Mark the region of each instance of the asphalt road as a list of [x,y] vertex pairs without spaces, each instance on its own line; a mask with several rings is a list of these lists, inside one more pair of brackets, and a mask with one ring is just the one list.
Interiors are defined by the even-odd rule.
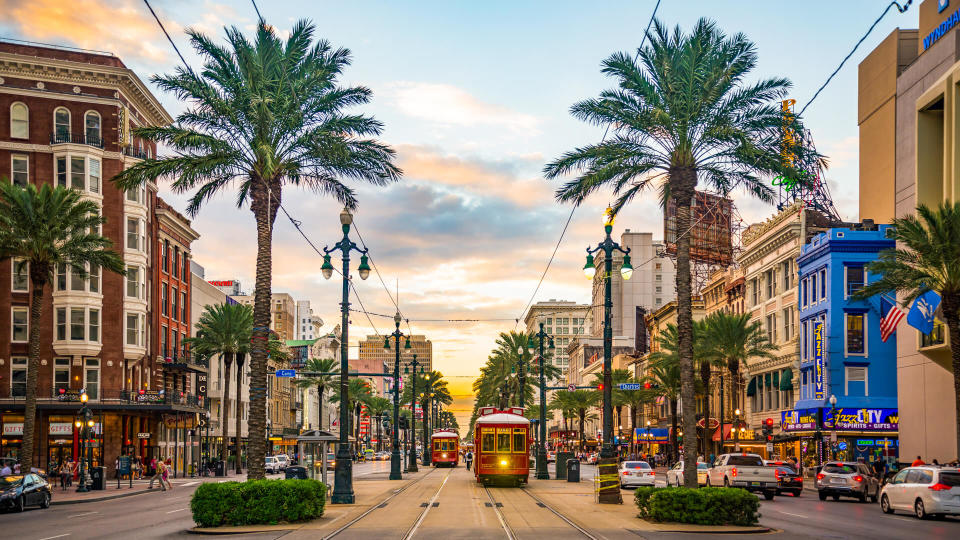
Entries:
[[[193,524],[189,509],[190,497],[199,482],[195,480],[175,480],[175,489],[107,501],[53,506],[47,510],[30,509],[21,514],[11,513],[0,514],[0,539],[47,540],[158,538],[199,538],[186,532]],[[761,523],[774,529],[774,533],[760,536],[787,539],[935,539],[960,538],[960,518],[950,517],[940,521],[920,521],[905,513],[884,515],[877,504],[860,503],[853,500],[819,501],[815,492],[807,490],[801,497],[781,496],[770,502],[761,501]],[[382,517],[369,520],[372,528],[365,530],[361,526],[342,537],[403,537],[413,523],[407,524],[403,517],[419,515],[421,500],[441,503],[436,512],[425,513],[415,532],[417,538],[507,538],[496,512],[481,503],[488,497],[461,468],[447,479],[447,471],[440,470],[416,488],[424,492],[419,497],[411,495],[380,510]],[[515,492],[492,493],[497,503],[503,503],[502,516],[513,528],[516,539],[576,537],[559,520]],[[355,464],[355,474],[359,477],[388,473],[389,461]],[[681,540],[695,535],[645,532],[631,533],[624,538],[670,539]],[[272,539],[290,534],[285,531],[271,534],[242,535],[247,539]],[[586,483],[595,473],[595,466],[583,465],[582,478]],[[387,534],[393,527],[378,528],[396,520],[397,534]],[[695,536],[699,539],[710,536],[728,540],[732,534]],[[303,531],[286,538],[310,537]],[[632,500],[625,491],[625,502]]]

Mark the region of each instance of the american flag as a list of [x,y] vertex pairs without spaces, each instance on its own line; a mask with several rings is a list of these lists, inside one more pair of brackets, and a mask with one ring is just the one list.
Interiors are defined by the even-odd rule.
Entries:
[[894,304],[890,308],[884,317],[881,322],[881,336],[882,342],[886,342],[890,335],[894,333],[899,323],[905,316],[905,312]]

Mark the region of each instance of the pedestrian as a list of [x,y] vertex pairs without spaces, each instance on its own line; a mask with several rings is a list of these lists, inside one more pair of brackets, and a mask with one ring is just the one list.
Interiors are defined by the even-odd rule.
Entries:
[[21,466],[19,462],[18,462],[14,464],[13,473],[17,475],[19,475],[21,472]]
[[70,482],[71,470],[69,460],[63,460],[60,465],[59,470],[62,491],[65,491]]
[[466,468],[468,471],[472,468],[471,467],[473,460],[473,455],[471,451],[468,451],[465,456],[465,460]]
[[2,469],[0,469],[0,476],[10,475],[14,473],[13,472],[8,463],[4,462]]
[[150,466],[148,472],[148,474],[156,475],[157,463],[157,459],[158,458],[154,457],[150,460]]
[[171,469],[171,460],[168,458],[165,462],[161,464],[163,469],[163,475],[162,473],[161,484],[166,481],[168,489],[173,489],[172,483],[170,482],[169,477]]
[[162,460],[158,463],[155,457],[151,462],[153,474],[148,485],[148,489],[152,489],[154,481],[158,481],[160,485],[161,491],[166,491],[166,487],[163,478],[162,473],[165,469]]
[[921,456],[918,455],[916,459],[912,462],[911,466],[915,467],[918,466],[926,465],[926,463],[922,460]]
[[935,466],[940,466],[940,464],[936,458],[935,457],[932,461],[932,465]]

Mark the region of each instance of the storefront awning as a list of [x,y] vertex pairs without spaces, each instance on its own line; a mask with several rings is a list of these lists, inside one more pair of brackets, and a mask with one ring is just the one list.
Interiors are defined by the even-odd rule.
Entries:
[[793,372],[791,368],[788,368],[783,371],[781,376],[780,381],[779,389],[783,391],[793,390]]
[[747,387],[746,391],[746,395],[751,397],[756,395],[757,379],[756,377],[752,377]]

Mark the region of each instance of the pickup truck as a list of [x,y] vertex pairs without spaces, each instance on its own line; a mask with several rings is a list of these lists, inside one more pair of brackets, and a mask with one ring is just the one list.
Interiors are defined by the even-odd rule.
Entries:
[[762,492],[766,500],[772,500],[776,494],[778,483],[775,468],[764,466],[763,459],[758,454],[732,453],[718,455],[713,466],[708,470],[707,479],[707,486],[722,487],[736,487],[745,489],[752,492]]

